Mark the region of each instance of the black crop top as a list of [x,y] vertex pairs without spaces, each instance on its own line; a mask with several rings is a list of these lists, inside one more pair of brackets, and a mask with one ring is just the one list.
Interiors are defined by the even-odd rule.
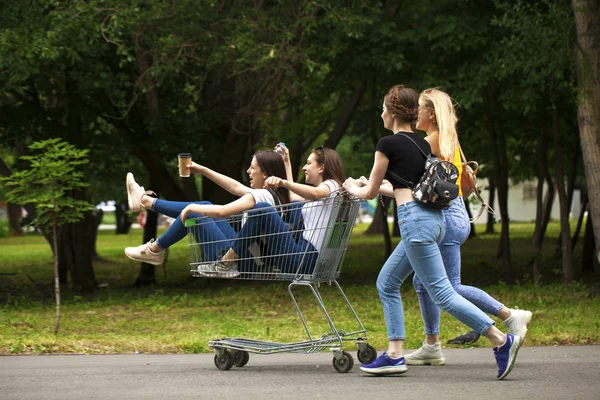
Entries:
[[[421,178],[425,170],[425,158],[422,154],[409,139],[400,134],[395,134],[382,137],[377,143],[376,150],[384,154],[389,160],[388,171],[390,170],[401,177],[410,182],[417,184]],[[431,154],[431,149],[429,143],[418,134],[411,132],[402,132],[415,141],[425,154]],[[405,188],[408,186],[389,176],[387,170],[385,177],[390,181],[394,189],[399,188]]]

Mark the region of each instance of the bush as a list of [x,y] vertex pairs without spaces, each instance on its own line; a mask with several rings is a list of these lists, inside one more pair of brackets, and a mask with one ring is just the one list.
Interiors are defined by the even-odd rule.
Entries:
[[4,238],[8,237],[10,232],[8,220],[0,220],[0,238]]

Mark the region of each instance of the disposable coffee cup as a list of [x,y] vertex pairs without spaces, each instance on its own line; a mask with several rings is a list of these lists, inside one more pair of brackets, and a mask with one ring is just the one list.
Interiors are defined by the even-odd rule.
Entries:
[[179,173],[180,177],[189,177],[191,172],[189,167],[186,166],[191,163],[192,160],[191,153],[179,153],[178,155],[178,159]]

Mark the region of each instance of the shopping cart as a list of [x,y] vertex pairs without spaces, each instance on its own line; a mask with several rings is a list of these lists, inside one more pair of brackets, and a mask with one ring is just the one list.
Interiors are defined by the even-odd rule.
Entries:
[[[367,334],[365,329],[337,280],[339,276],[350,236],[361,204],[360,200],[342,191],[336,191],[326,198],[315,201],[294,202],[274,207],[261,207],[224,219],[214,220],[206,217],[186,220],[191,256],[191,275],[198,277],[277,281],[290,281],[288,291],[308,336],[308,340],[291,343],[279,343],[239,338],[226,338],[211,340],[208,345],[216,354],[214,360],[216,366],[222,370],[229,370],[232,366],[243,367],[249,361],[249,353],[270,354],[285,352],[303,352],[310,353],[329,349],[333,354],[333,366],[338,372],[347,373],[353,368],[354,360],[351,354],[343,349],[345,342],[354,341],[358,348],[357,357],[361,363],[371,363],[377,356],[376,350],[367,342]],[[320,285],[325,283],[336,287],[358,324],[358,330],[349,332],[337,328],[326,308],[319,290]],[[331,331],[315,337],[310,331],[293,291],[297,286],[308,287],[316,299]],[[215,267],[224,254],[232,248],[237,250],[236,270],[216,271]],[[313,228],[305,228],[303,217],[316,221]]]

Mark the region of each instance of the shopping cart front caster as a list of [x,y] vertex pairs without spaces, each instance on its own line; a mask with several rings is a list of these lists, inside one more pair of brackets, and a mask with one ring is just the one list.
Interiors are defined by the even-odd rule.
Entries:
[[214,356],[214,362],[217,368],[221,370],[229,370],[234,364],[234,357],[231,352],[225,349]]
[[333,365],[336,370],[341,373],[346,373],[350,371],[354,366],[354,362],[353,358],[351,354],[345,351],[344,351],[337,357],[334,356],[333,361]]
[[377,357],[377,353],[376,349],[372,346],[370,345],[366,345],[363,349],[359,349],[357,353],[357,357],[359,361],[363,364],[368,364],[374,361]]
[[233,364],[237,367],[242,367],[246,365],[248,363],[249,359],[249,353],[245,351],[234,351],[233,354]]

